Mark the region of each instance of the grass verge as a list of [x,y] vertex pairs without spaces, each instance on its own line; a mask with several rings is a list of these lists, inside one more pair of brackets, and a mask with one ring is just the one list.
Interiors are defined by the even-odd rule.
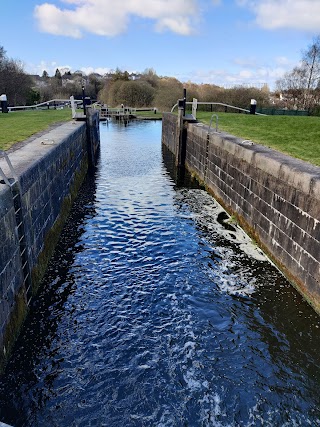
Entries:
[[[246,114],[228,113],[222,113],[218,112],[218,129],[244,139],[248,139],[254,142],[271,148],[294,157],[311,163],[320,167],[320,117],[296,116],[263,116]],[[197,112],[197,119],[202,122],[209,125],[213,113],[207,112]],[[212,127],[215,127],[215,117],[212,123]]]
[[135,115],[137,118],[146,119],[155,119],[157,120],[162,119],[162,112],[158,112],[158,110],[155,114],[154,111],[137,111],[136,110]]
[[71,121],[72,117],[71,109],[65,109],[61,110],[48,110],[26,111],[19,111],[7,113],[0,113],[0,150],[6,150],[16,143],[24,140],[36,133],[47,129],[51,125],[58,122]]

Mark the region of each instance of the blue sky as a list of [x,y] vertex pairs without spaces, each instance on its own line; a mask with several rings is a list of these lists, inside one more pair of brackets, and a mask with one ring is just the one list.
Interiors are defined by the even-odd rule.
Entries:
[[320,0],[46,0],[0,0],[0,45],[7,51],[7,56],[22,61],[25,71],[34,74],[41,74],[44,69],[51,75],[59,68],[68,68],[73,72],[77,70],[104,73],[117,68],[131,72],[141,72],[152,67],[158,75],[177,77],[181,82],[211,83],[225,86],[266,83],[273,89],[276,80],[299,63],[302,53],[320,31]]

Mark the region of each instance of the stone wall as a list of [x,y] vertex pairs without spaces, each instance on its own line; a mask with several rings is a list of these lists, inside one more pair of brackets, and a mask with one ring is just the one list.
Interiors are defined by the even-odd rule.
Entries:
[[[93,152],[89,144],[94,143],[94,153],[97,149],[99,136],[99,123],[95,119],[92,123],[97,129],[88,131],[85,122],[69,122],[53,129],[46,134],[34,139],[8,154],[18,179],[12,190],[4,182],[0,180],[0,236],[1,240],[0,263],[0,367],[5,360],[8,352],[13,344],[26,315],[31,297],[36,293],[60,234],[65,220],[88,169],[88,153]],[[12,181],[12,173],[3,158],[0,158],[0,167]],[[88,134],[92,138],[88,142]]]
[[[11,316],[16,315],[15,311],[18,307],[17,300],[21,299],[21,289],[23,281],[22,266],[18,237],[16,231],[15,209],[14,209],[12,196],[9,187],[0,184],[0,237],[1,241],[0,252],[0,323],[1,327],[0,334],[0,343],[4,357],[6,354],[8,345],[4,345],[4,341],[5,335],[10,336],[15,336],[11,324],[9,328],[9,320]],[[24,306],[22,316],[23,317],[26,311],[26,306]],[[12,324],[15,323],[13,318]]]
[[177,144],[179,136],[179,130],[177,124],[177,116],[174,115],[169,113],[165,113],[164,116],[165,120],[162,121],[162,142],[173,154],[177,155]]
[[[249,141],[245,141],[224,133],[218,133],[199,123],[195,124],[186,124],[186,137],[183,142],[186,146],[186,157],[185,166],[214,196],[226,209],[230,215],[234,215],[242,226],[257,242],[298,290],[302,293],[309,303],[320,313],[320,168],[311,165]],[[166,142],[173,133],[172,129],[174,121],[178,127],[178,118],[166,113],[163,117],[163,135],[162,142],[168,146]],[[174,147],[172,140],[169,146]]]

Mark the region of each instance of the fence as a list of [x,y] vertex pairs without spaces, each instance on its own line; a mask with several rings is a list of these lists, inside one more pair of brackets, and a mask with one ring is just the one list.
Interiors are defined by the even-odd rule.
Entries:
[[307,110],[290,110],[284,109],[266,108],[257,108],[257,112],[268,115],[279,115],[298,116],[308,116],[309,114]]
[[[70,107],[70,99],[53,99],[48,101],[33,105],[17,106],[8,106],[8,110],[10,111],[25,110],[35,110],[42,109],[59,108]],[[82,104],[82,100],[74,100],[76,104]]]

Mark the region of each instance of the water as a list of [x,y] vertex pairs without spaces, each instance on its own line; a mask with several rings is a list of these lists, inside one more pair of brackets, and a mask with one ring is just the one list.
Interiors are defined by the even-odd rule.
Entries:
[[177,186],[170,175],[170,158],[161,151],[161,122],[135,122],[125,126],[115,123],[101,126],[101,156],[96,174],[88,178],[75,205],[37,299],[33,302],[30,315],[1,381],[0,394],[0,420],[15,426],[106,426],[111,427],[130,426],[320,426],[320,339],[319,318],[263,255],[235,225],[229,223],[225,214],[209,195],[199,188]]

